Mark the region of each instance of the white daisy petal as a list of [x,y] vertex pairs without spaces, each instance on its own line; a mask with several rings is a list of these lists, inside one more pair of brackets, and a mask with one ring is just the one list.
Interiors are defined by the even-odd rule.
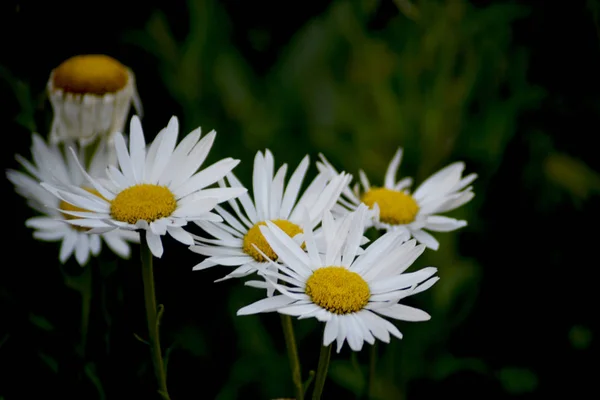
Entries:
[[284,181],[287,171],[287,165],[283,164],[279,169],[273,179],[270,190],[269,207],[269,215],[274,219],[281,219],[281,206],[283,197],[284,185]]
[[38,240],[51,242],[56,241],[62,240],[70,233],[67,231],[59,230],[61,231],[37,231],[33,232],[33,237]]
[[468,190],[459,193],[452,197],[447,196],[451,198],[441,205],[440,205],[432,212],[437,213],[441,213],[453,210],[463,205],[472,200],[475,195],[472,191]]
[[39,217],[32,217],[25,221],[25,226],[35,229],[46,230],[52,230],[61,229],[65,224],[63,220],[59,220],[51,218],[41,216]]
[[136,182],[143,182],[144,180],[145,167],[146,149],[146,145],[140,119],[136,116],[131,118],[130,127],[130,145],[131,153],[130,155],[133,172]]
[[426,229],[438,232],[449,232],[458,229],[467,225],[467,222],[463,220],[459,220],[443,216],[436,215],[432,215],[427,218],[427,221],[425,227]]
[[292,316],[300,316],[304,314],[313,312],[321,309],[319,306],[312,303],[306,303],[304,304],[296,304],[286,307],[278,308],[277,312],[284,314]]
[[306,267],[310,262],[308,257],[304,251],[282,230],[276,225],[267,220],[267,226],[261,226],[260,230],[263,235],[271,247],[282,261],[298,274],[304,276],[311,273],[313,270]]
[[279,218],[288,219],[298,196],[298,195],[309,165],[309,158],[307,154],[302,160],[290,178],[287,187],[285,191],[280,209],[280,214]]
[[168,179],[172,177],[176,171],[167,169],[170,160],[176,145],[179,129],[179,125],[177,117],[173,116],[169,121],[164,133],[161,135],[161,139],[157,148],[155,156],[149,171],[150,173],[146,176],[146,180],[151,183],[157,183],[161,180],[166,179],[161,176],[166,173]]
[[413,197],[418,200],[423,199],[429,192],[436,191],[444,193],[449,191],[460,182],[460,177],[465,167],[464,162],[456,162],[447,166],[434,174],[424,181],[414,192]]
[[80,264],[78,265],[84,266],[88,262],[90,255],[90,245],[89,241],[90,235],[77,235],[77,240],[75,246],[75,255],[76,261]]
[[170,226],[172,227],[167,227],[167,231],[173,238],[182,243],[186,245],[190,246],[194,244],[194,241],[191,235],[181,227],[174,227]]
[[126,259],[130,257],[131,251],[129,244],[119,235],[118,231],[113,230],[113,231],[102,234],[102,238],[110,249],[116,254],[121,257]]
[[[197,128],[185,136],[175,149],[166,168],[168,170],[179,171],[176,175],[170,176],[164,175],[159,179],[158,184],[168,185],[172,187],[176,187],[191,177],[198,169],[204,161],[216,136],[216,132],[213,132],[200,140],[201,133],[201,129]],[[208,146],[204,145],[208,142]]]
[[[373,242],[363,255],[357,256],[357,248],[368,220],[367,206],[359,205],[358,210],[336,219],[325,212],[323,235],[326,253],[332,254],[329,258],[320,256],[310,257],[302,251],[302,238],[310,249],[314,230],[306,220],[303,226],[304,232],[301,240],[295,241],[273,222],[266,220],[266,226],[260,226],[261,232],[282,263],[257,266],[258,273],[265,278],[265,282],[253,281],[247,285],[267,290],[267,298],[254,304],[265,305],[261,307],[250,306],[238,315],[275,311],[302,319],[313,318],[325,323],[323,338],[324,346],[336,341],[338,353],[346,341],[353,351],[360,351],[364,343],[373,344],[376,339],[389,343],[390,334],[398,338],[403,337],[396,327],[381,316],[408,321],[422,321],[430,318],[425,312],[399,304],[402,299],[418,292],[421,285],[426,290],[437,281],[436,268],[430,267],[411,273],[404,273],[405,265],[412,263],[416,254],[421,254],[424,246],[416,246],[416,241],[405,242],[407,236],[402,232],[390,232]],[[386,266],[378,273],[369,273],[381,263]],[[270,297],[273,290],[279,291],[281,295]],[[255,245],[256,249],[266,258],[266,254]],[[343,254],[345,266],[339,266]],[[279,283],[288,282],[288,287]]]
[[417,229],[419,230],[411,230],[412,236],[419,241],[419,242],[424,244],[429,248],[433,250],[438,250],[439,246],[439,242],[432,235],[421,229]]
[[367,310],[361,310],[359,313],[361,318],[364,320],[365,324],[369,329],[375,338],[385,343],[389,343],[390,339],[389,331],[385,327],[384,325],[380,323],[380,318],[375,316],[371,311]]
[[146,231],[146,239],[150,250],[153,255],[158,258],[161,258],[163,253],[163,247],[162,242],[160,236],[155,234],[150,231]]
[[[114,137],[115,148],[120,169],[124,176],[128,181],[129,185],[132,185],[139,182],[135,180],[135,175],[131,158],[129,154],[125,140],[123,136],[120,132],[117,132]],[[132,117],[137,119],[137,116]]]
[[235,278],[239,278],[247,276],[251,274],[255,271],[255,269],[251,264],[251,262],[247,263],[249,264],[245,264],[237,268],[232,272],[224,277],[216,280],[214,282],[216,283],[230,279]]
[[[247,192],[241,195],[237,198],[240,202],[244,210],[250,221],[254,223],[259,222],[256,209],[249,196]],[[243,187],[241,183],[233,173],[227,174],[227,179],[231,187]]]
[[230,158],[222,159],[216,163],[197,173],[173,191],[177,199],[179,199],[215,183],[223,177],[239,164],[239,160]]
[[325,325],[324,333],[323,338],[323,346],[327,346],[331,344],[336,338],[338,334],[339,325],[338,318],[335,314]]
[[402,158],[403,150],[401,147],[396,152],[391,161],[389,165],[385,175],[384,186],[390,189],[394,189],[396,180],[396,174]]
[[376,281],[370,283],[370,288],[373,294],[379,294],[394,290],[404,289],[420,283],[433,276],[437,272],[437,268],[433,267],[427,267],[418,271],[409,273],[401,274],[391,277],[386,277],[385,279]]
[[[88,233],[105,235],[105,239],[111,248],[120,255],[129,255],[128,241],[132,241],[132,237],[110,231],[145,231],[148,245],[155,256],[160,257],[164,251],[160,237],[168,233],[177,240],[189,246],[194,244],[194,237],[183,228],[190,222],[201,223],[222,223],[222,217],[213,212],[215,206],[245,192],[244,187],[202,189],[220,179],[240,161],[227,158],[204,170],[195,172],[206,157],[214,139],[214,132],[200,141],[200,130],[194,131],[176,147],[178,132],[178,121],[176,117],[171,118],[167,127],[160,132],[146,150],[146,142],[139,118],[135,116],[131,119],[129,149],[122,134],[117,134],[115,138],[115,150],[119,168],[109,165],[102,167],[96,161],[95,170],[106,172],[106,177],[91,176],[81,166],[73,148],[72,153],[73,161],[70,165],[78,165],[81,173],[99,194],[88,188],[81,186],[84,182],[60,182],[54,179],[40,183],[55,200],[49,209],[58,216],[66,217],[68,224],[92,229]],[[46,165],[45,169],[52,170],[52,165]],[[173,187],[173,182],[177,183],[178,188]],[[219,233],[227,229],[216,229]],[[38,159],[44,151],[39,151]],[[53,161],[57,156],[52,153]],[[62,199],[67,205],[60,204]]]
[[59,261],[64,264],[69,257],[71,256],[75,249],[76,244],[78,235],[75,231],[72,231],[66,235],[65,234],[60,250],[59,257]]
[[367,176],[363,170],[359,170],[359,175],[360,181],[362,185],[365,192],[370,190],[370,183],[367,177]]
[[237,311],[236,315],[247,315],[259,313],[264,312],[268,312],[273,311],[281,307],[285,307],[291,304],[296,301],[284,295],[278,295],[272,297],[266,298],[258,301],[248,306],[242,308]]
[[430,320],[431,316],[425,312],[419,309],[400,304],[396,304],[389,307],[380,308],[374,311],[378,313],[378,314],[399,320],[410,321],[416,322],[419,321],[425,321]]
[[[362,202],[370,207],[370,216],[373,226],[379,230],[391,231],[400,230],[409,232],[420,242],[435,250],[439,245],[435,238],[423,230],[425,228],[434,231],[451,231],[466,225],[466,221],[432,219],[430,229],[426,223],[431,216],[455,209],[469,202],[474,196],[470,185],[478,175],[472,174],[462,177],[466,165],[462,162],[455,162],[438,171],[427,179],[411,194],[408,189],[412,184],[412,179],[408,177],[396,181],[396,175],[402,156],[401,147],[396,152],[389,165],[384,178],[384,185],[380,187],[376,186],[372,187],[367,176],[362,169],[358,173],[363,188],[361,192],[359,184],[355,184],[353,192],[349,188],[349,183],[343,190],[332,210],[337,216],[342,216],[357,209]],[[323,162],[319,168],[323,171],[328,171],[331,177],[338,173],[321,155]]]
[[97,256],[100,253],[101,249],[101,240],[99,235],[94,234],[90,235],[88,233],[89,239],[89,244],[90,252],[93,256]]

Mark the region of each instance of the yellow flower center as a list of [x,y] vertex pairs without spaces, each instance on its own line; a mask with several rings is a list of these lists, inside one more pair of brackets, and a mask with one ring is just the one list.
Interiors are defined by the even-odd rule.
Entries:
[[[65,201],[61,201],[59,205],[59,210],[78,212],[89,212],[89,210],[78,207],[71,204]],[[83,187],[84,190],[106,200],[96,189],[87,187]],[[65,213],[60,213],[66,220],[79,219],[81,218]],[[89,228],[82,227],[71,225],[73,229],[84,232],[89,230]]]
[[73,93],[83,94],[87,93],[99,95],[103,95],[107,93],[114,93],[125,87],[128,81],[128,75],[126,67],[111,57],[104,55],[78,55],[70,58],[63,62],[54,70],[53,79],[54,86],[66,92]]
[[343,267],[335,266],[329,266],[315,270],[306,283],[305,293],[311,298],[312,302],[332,313],[339,314],[347,314],[357,312],[363,309],[368,303],[370,296],[370,289],[367,283],[359,274],[350,271]]
[[[243,240],[243,251],[259,262],[265,262],[268,260],[252,245],[254,245],[273,261],[276,261],[278,257],[269,244],[261,232],[259,227],[267,224],[264,222],[259,222],[249,229]],[[289,221],[280,219],[271,221],[291,237],[303,232],[303,230],[297,225]],[[306,245],[302,244],[302,248]]]
[[139,184],[128,188],[119,193],[111,202],[110,212],[112,217],[118,221],[134,224],[140,220],[144,220],[149,223],[162,218],[170,216],[176,210],[177,204],[175,197],[171,191],[166,187],[152,184]]
[[419,206],[413,197],[402,192],[385,188],[372,188],[362,196],[362,202],[371,208],[377,203],[380,211],[380,220],[385,223],[393,225],[397,225],[408,224],[414,221],[419,211]]

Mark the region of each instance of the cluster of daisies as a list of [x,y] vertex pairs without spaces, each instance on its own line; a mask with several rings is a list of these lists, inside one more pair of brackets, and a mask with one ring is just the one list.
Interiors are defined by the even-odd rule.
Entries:
[[[132,116],[127,136],[113,128],[123,128],[123,110],[110,114],[119,104],[135,103],[135,90],[131,89],[131,75],[125,70],[124,81],[114,80],[117,93],[107,100],[105,94],[79,96],[64,83],[60,88],[63,92],[54,96],[55,119],[49,143],[36,133],[32,137],[31,160],[16,156],[24,171],[8,170],[7,177],[38,214],[25,222],[38,240],[60,241],[59,261],[64,262],[72,256],[83,266],[100,253],[103,241],[116,255],[129,258],[131,244],[144,240],[154,257],[163,257],[163,238],[167,234],[201,256],[194,270],[220,266],[225,271],[222,279],[254,276],[246,285],[265,290],[265,298],[239,310],[238,315],[273,312],[304,318],[313,317],[325,323],[323,345],[336,341],[339,352],[345,341],[354,352],[360,350],[364,343],[389,342],[390,335],[401,338],[403,334],[388,320],[423,321],[430,318],[426,312],[401,304],[402,299],[430,288],[438,279],[434,266],[406,272],[426,248],[438,249],[438,242],[431,232],[451,231],[465,226],[467,222],[439,215],[467,203],[473,196],[471,184],[476,174],[463,177],[464,163],[453,163],[432,176],[411,192],[411,178],[397,180],[396,175],[402,156],[401,148],[394,156],[385,175],[383,186],[372,186],[364,172],[359,173],[360,184],[354,184],[351,174],[338,171],[323,155],[314,163],[315,178],[305,183],[311,164],[307,155],[288,177],[288,164],[277,166],[270,150],[259,151],[254,158],[251,191],[232,172],[240,161],[228,157],[208,166],[203,165],[217,136],[214,130],[204,136],[199,128],[187,134],[178,143],[179,127],[176,116],[148,144],[139,117]],[[94,104],[87,120],[75,124],[68,111],[74,105]],[[370,227],[383,233],[371,243],[364,235]],[[85,130],[86,135],[76,136],[82,124],[98,127],[101,120],[100,129]],[[114,117],[109,124],[101,117],[103,112]],[[128,96],[119,98],[120,91],[128,90]],[[53,79],[53,86],[60,86],[60,80]],[[96,143],[91,151],[88,143]]]

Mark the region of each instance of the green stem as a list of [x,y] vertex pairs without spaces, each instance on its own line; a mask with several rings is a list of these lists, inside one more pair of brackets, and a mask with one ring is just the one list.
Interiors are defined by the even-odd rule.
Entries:
[[367,398],[372,400],[374,393],[375,375],[376,371],[377,349],[377,340],[371,347],[369,355],[369,372],[368,381]]
[[304,390],[301,375],[301,370],[299,357],[297,349],[291,317],[288,315],[280,314],[281,320],[286,346],[290,367],[292,374],[292,379],[295,389],[296,400],[304,400]]
[[92,266],[86,266],[81,277],[82,282],[81,295],[82,299],[81,312],[81,334],[80,353],[82,357],[85,357],[87,342],[87,336],[89,328],[90,314],[92,294],[92,272]]
[[147,242],[145,232],[140,233],[142,273],[146,313],[147,319],[149,338],[155,374],[159,385],[159,392],[165,400],[171,399],[168,394],[165,369],[164,363],[162,358],[159,335],[159,320],[155,294],[153,272],[153,257]]
[[317,371],[314,385],[314,389],[312,397],[312,400],[320,400],[323,390],[328,371],[329,364],[331,353],[332,344],[326,346],[321,346]]

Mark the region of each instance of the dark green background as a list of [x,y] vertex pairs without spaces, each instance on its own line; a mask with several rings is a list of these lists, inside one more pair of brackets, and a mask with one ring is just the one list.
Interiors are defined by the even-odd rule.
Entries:
[[[296,165],[304,155],[322,152],[337,166],[356,175],[359,167],[379,183],[397,146],[406,148],[401,173],[421,180],[451,161],[465,160],[468,172],[477,172],[476,198],[451,216],[468,219],[469,226],[450,234],[438,234],[441,250],[426,252],[413,267],[438,266],[440,283],[410,301],[433,315],[429,323],[397,323],[406,338],[379,347],[377,399],[421,399],[443,396],[469,398],[536,398],[563,394],[575,399],[596,391],[597,353],[596,259],[600,160],[596,144],[600,123],[598,2],[419,1],[417,14],[397,11],[403,0],[298,2],[180,1],[138,3],[109,0],[93,3],[13,1],[0,5],[0,112],[3,168],[18,168],[14,153],[29,156],[30,130],[47,134],[51,113],[43,92],[50,70],[72,55],[90,53],[110,54],[134,70],[145,111],[143,123],[148,141],[176,114],[180,119],[183,134],[198,126],[219,132],[209,162],[231,155],[243,161],[234,171],[248,185],[254,153],[268,146],[278,162]],[[23,222],[33,214],[4,179],[3,260],[0,270],[0,400],[58,397],[80,399],[152,398],[155,385],[147,347],[133,336],[146,334],[137,248],[129,263],[104,252],[100,264],[90,263],[93,291],[81,291],[86,276],[73,260],[59,267],[57,244],[36,242]],[[227,270],[190,271],[200,259],[181,245],[166,238],[164,257],[154,263],[158,301],[165,305],[161,339],[169,354],[168,379],[172,399],[270,399],[293,394],[277,315],[235,317],[236,310],[263,295],[235,280],[214,284]],[[353,398],[363,395],[367,350],[353,356],[347,348],[333,358],[324,398]],[[304,376],[316,365],[322,329],[315,320],[296,323]],[[93,296],[85,357],[80,349],[81,293]]]

